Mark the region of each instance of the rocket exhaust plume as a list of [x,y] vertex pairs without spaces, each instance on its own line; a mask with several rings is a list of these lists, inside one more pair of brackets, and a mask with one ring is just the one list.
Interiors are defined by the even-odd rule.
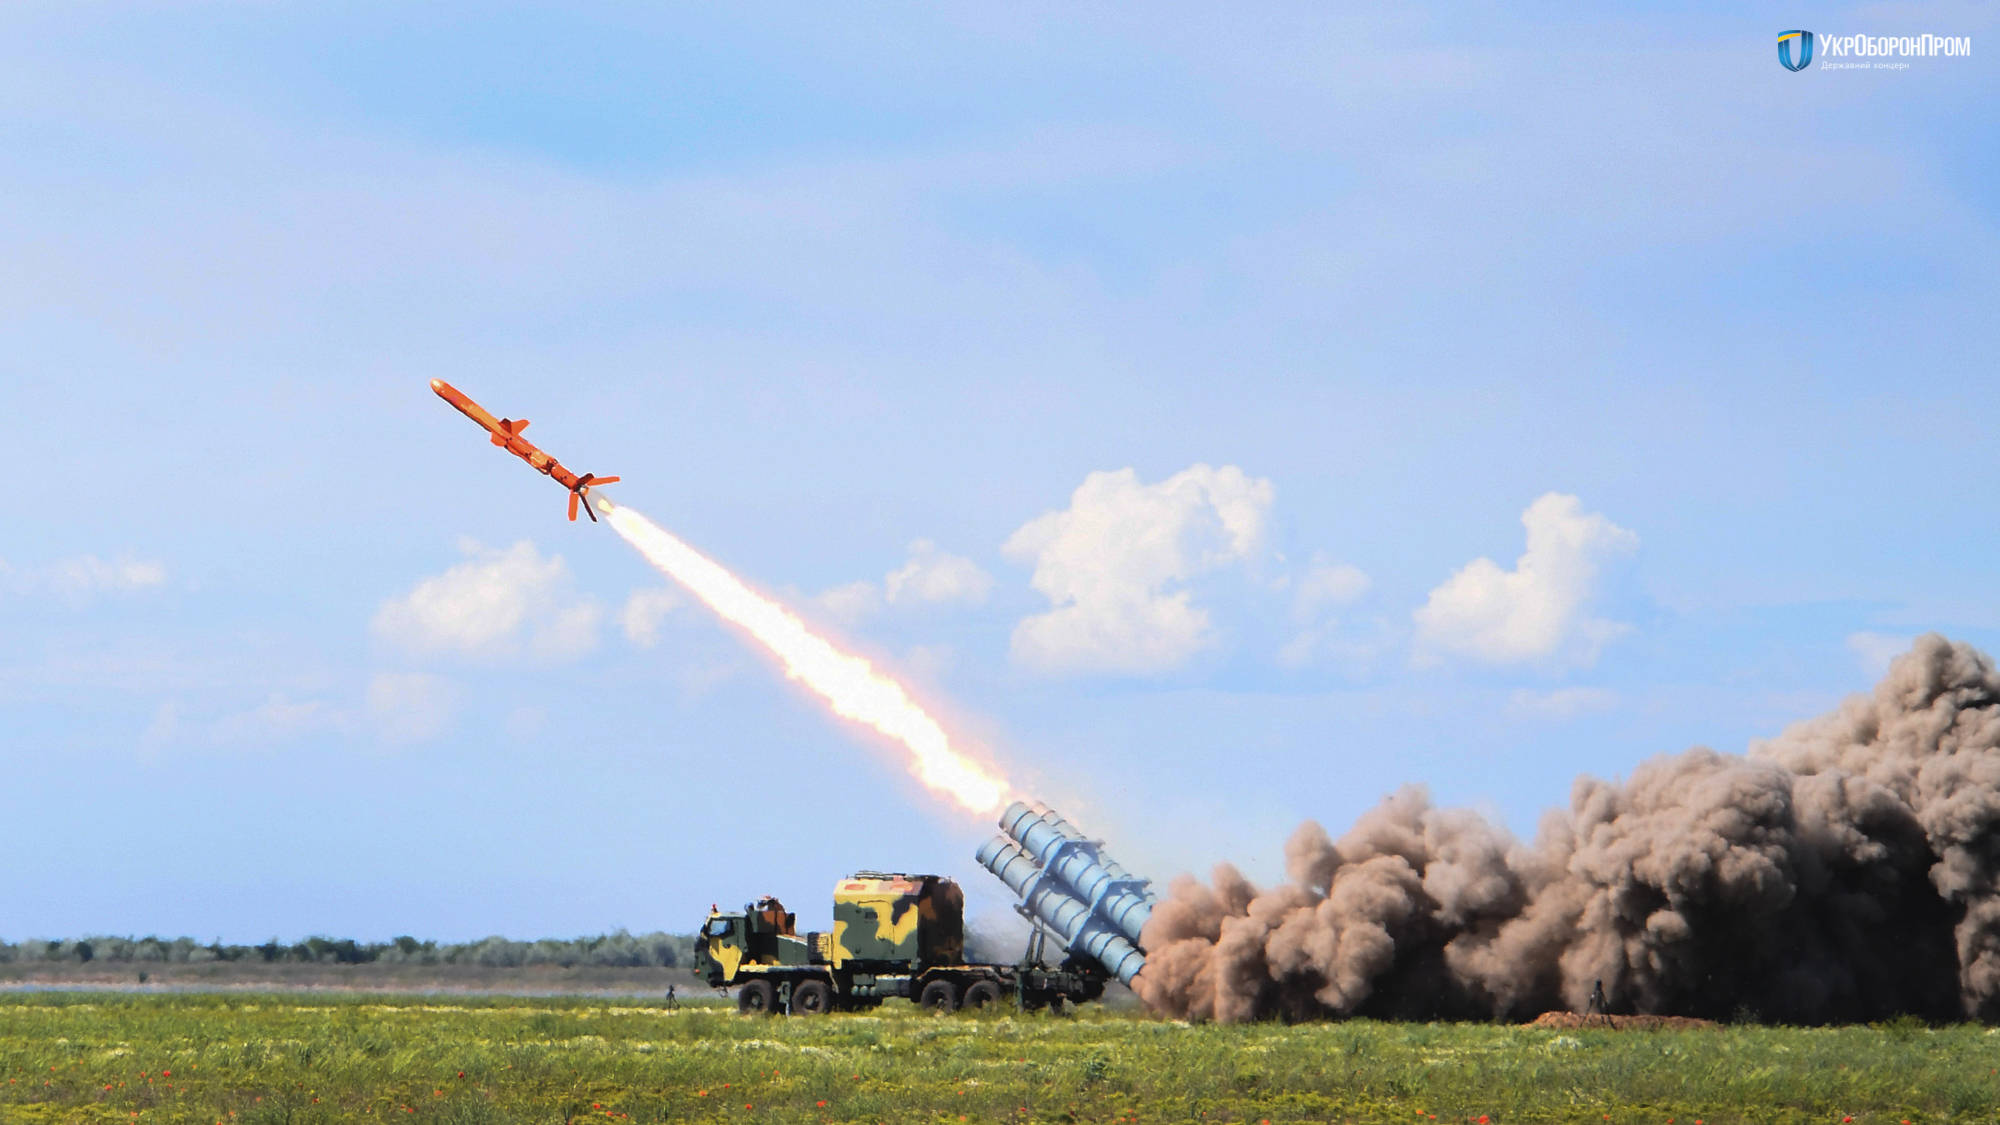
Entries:
[[908,750],[911,771],[920,782],[973,814],[991,814],[1011,795],[1009,784],[977,761],[954,749],[943,727],[908,695],[900,683],[878,672],[862,657],[843,651],[813,632],[790,610],[756,592],[725,569],[635,511],[598,496],[594,501],[610,526],[663,573],[675,580],[721,617],[745,631],[780,662],[788,678],[798,681],[826,701],[836,714],[873,728]]
[[1336,841],[1309,821],[1286,844],[1287,882],[1262,890],[1224,863],[1207,886],[1183,876],[1141,934],[1147,960],[1133,987],[1153,1008],[1184,1017],[1225,1021],[1363,1015],[1408,1018],[1524,1018],[1552,1008],[1584,1011],[1600,981],[1609,1011],[1818,1023],[1871,1020],[1906,1012],[1932,1019],[2000,1020],[2000,678],[1987,655],[1931,634],[1898,659],[1874,690],[1735,756],[1700,748],[1643,762],[1623,784],[1578,778],[1567,811],[1548,813],[1536,842],[1523,845],[1471,812],[1433,808],[1417,788],[1394,793]]

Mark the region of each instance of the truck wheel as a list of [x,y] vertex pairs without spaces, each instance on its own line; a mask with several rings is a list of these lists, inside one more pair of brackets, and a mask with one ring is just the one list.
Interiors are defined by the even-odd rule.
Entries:
[[959,1007],[959,992],[957,987],[952,981],[945,979],[937,979],[929,982],[921,990],[918,1001],[921,1008],[938,1013],[950,1013]]
[[829,1012],[833,1006],[832,989],[826,981],[809,978],[794,985],[791,1000],[793,1014],[802,1015],[815,1015]]
[[978,981],[966,989],[963,1000],[963,1007],[975,1010],[985,1010],[999,1003],[1002,998],[1002,991],[998,983],[991,981]]
[[758,1015],[768,1014],[775,1009],[775,990],[769,981],[760,979],[746,982],[739,988],[737,1000],[739,1013]]

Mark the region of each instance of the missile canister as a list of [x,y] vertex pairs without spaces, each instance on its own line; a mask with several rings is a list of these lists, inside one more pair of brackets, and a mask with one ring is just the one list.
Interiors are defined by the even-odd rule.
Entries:
[[976,859],[1019,896],[1025,909],[1052,929],[1071,953],[1088,956],[1104,967],[1106,972],[1129,985],[1145,963],[1140,949],[1094,914],[1088,904],[1072,895],[1015,843],[1003,835],[988,841],[976,852]]
[[1063,884],[1070,894],[1104,919],[1136,947],[1155,903],[1145,880],[1135,878],[1061,816],[1043,806],[1038,809],[1018,801],[1009,805],[1000,818],[1000,826],[1029,857]]

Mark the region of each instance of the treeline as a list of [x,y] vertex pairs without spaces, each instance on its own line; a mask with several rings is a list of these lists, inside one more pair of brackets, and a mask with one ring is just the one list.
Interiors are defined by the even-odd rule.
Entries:
[[516,941],[497,936],[470,943],[446,944],[401,935],[386,942],[364,942],[315,936],[291,944],[274,939],[258,945],[200,943],[191,938],[93,936],[70,940],[0,942],[0,963],[163,963],[246,962],[259,963],[472,965],[490,967],[555,966],[676,967],[692,963],[693,936],[659,933],[633,935],[621,930],[611,934],[567,940]]

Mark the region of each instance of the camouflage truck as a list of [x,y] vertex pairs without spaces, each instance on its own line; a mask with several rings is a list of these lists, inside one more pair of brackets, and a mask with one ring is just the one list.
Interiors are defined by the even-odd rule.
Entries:
[[875,1006],[890,997],[909,998],[928,1009],[945,1012],[1010,1000],[1029,1010],[1098,998],[1107,980],[1101,966],[1073,957],[1054,969],[1040,964],[1041,941],[1032,941],[1020,964],[971,964],[964,959],[963,893],[955,881],[942,876],[862,871],[840,881],[835,888],[832,930],[797,933],[796,918],[775,897],[763,897],[735,913],[713,909],[696,939],[696,971],[716,988],[735,988],[740,1012],[810,1014]]

